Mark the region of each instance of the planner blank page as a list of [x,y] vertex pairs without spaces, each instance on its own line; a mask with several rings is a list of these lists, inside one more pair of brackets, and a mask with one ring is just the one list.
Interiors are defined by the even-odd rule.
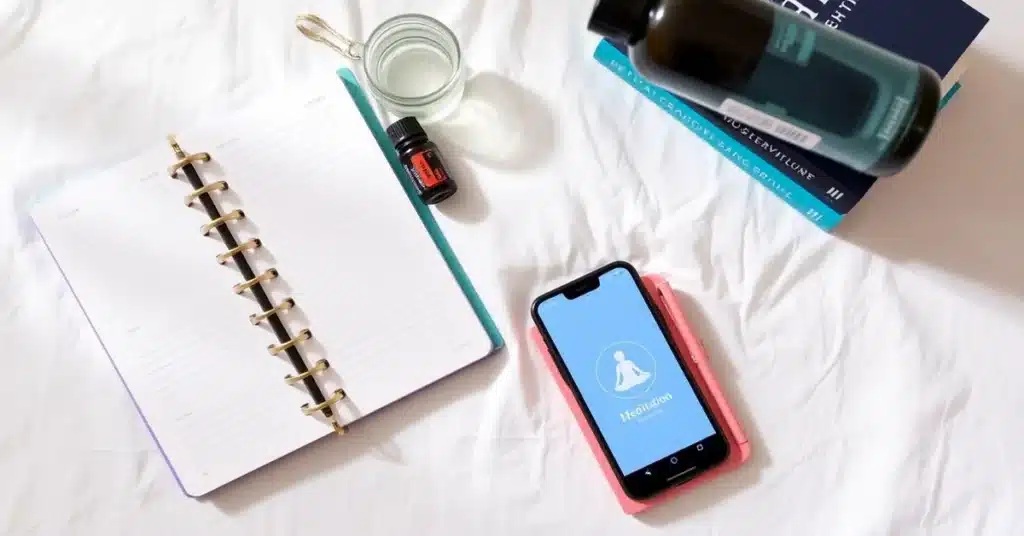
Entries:
[[[343,387],[349,398],[334,406],[344,424],[357,420],[489,354],[493,345],[341,83],[336,80],[269,98],[245,110],[215,118],[177,138],[188,152],[210,151],[214,161],[198,166],[205,183],[227,180],[230,190],[214,194],[222,213],[242,208],[247,219],[229,225],[239,242],[259,236],[264,246],[248,257],[257,273],[274,266],[281,276],[265,285],[275,304],[291,296],[297,306],[282,316],[293,335],[308,327],[314,338],[300,346],[309,365],[326,358],[331,368],[317,379],[326,395]],[[200,226],[209,221],[203,211],[183,206],[188,181],[168,179],[165,168],[175,160],[168,146],[158,144],[135,159],[98,176],[78,181],[33,212],[39,229],[186,493],[202,495],[332,432],[321,417],[306,417],[299,408],[311,399],[303,387],[286,385],[284,375],[295,372],[286,358],[270,356],[266,345],[278,342],[269,329],[251,325],[247,316],[260,310],[250,294],[236,295],[230,288],[242,278],[232,261],[221,267],[214,258],[226,248],[218,238],[201,236]]]

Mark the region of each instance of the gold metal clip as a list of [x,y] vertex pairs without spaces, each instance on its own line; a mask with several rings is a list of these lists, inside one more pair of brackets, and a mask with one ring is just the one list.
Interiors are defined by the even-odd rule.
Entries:
[[201,226],[201,231],[204,236],[208,236],[217,226],[232,221],[243,219],[245,216],[243,210],[236,209]]
[[170,146],[179,160],[168,168],[168,174],[172,177],[176,177],[179,170],[188,165],[198,162],[208,162],[212,157],[206,152],[191,154],[186,153],[179,145],[174,135],[169,135],[167,138]]
[[348,59],[361,61],[363,44],[346,37],[338,32],[320,17],[314,14],[302,14],[296,17],[296,26],[303,35],[312,40],[326,45]]
[[327,360],[321,359],[316,362],[312,368],[300,374],[294,375],[287,375],[285,378],[286,384],[293,385],[312,375],[322,372],[328,369],[330,366]]
[[229,185],[225,181],[221,180],[204,186],[193,191],[184,198],[184,202],[186,206],[192,206],[197,198],[203,194],[209,193],[214,191],[227,190]]
[[307,329],[303,329],[296,336],[289,340],[277,345],[272,344],[267,347],[270,354],[275,356],[284,351],[302,342],[312,338],[311,330]]
[[233,286],[233,289],[236,294],[239,294],[261,282],[271,280],[279,276],[276,269],[272,268],[251,279]]
[[249,317],[250,321],[253,325],[258,325],[272,315],[280,313],[293,308],[295,305],[295,301],[291,298],[287,298],[280,304],[269,310],[258,313],[251,314]]
[[216,259],[219,264],[225,264],[236,254],[248,250],[253,250],[259,248],[262,244],[259,238],[252,238],[242,243],[237,246],[217,255]]
[[301,408],[305,415],[310,416],[342,400],[347,396],[343,389],[337,389],[329,398],[322,403],[312,406],[308,403],[302,405]]

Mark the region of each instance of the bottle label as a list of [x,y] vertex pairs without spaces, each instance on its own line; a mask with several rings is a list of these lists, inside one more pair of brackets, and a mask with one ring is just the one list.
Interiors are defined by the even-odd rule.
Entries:
[[786,60],[800,66],[806,66],[814,52],[817,36],[815,29],[794,23],[787,23],[777,20],[773,30],[771,39],[766,50],[775,56]]
[[412,166],[411,172],[424,188],[430,188],[443,182],[448,178],[438,154],[433,149],[428,149],[415,154],[409,159]]
[[896,96],[893,100],[892,104],[886,114],[886,117],[876,135],[879,140],[887,143],[892,141],[904,125],[907,116],[912,106],[912,99],[902,96]]
[[822,138],[818,135],[747,105],[731,99],[726,99],[719,108],[720,113],[742,122],[756,129],[805,149],[812,149],[820,143]]

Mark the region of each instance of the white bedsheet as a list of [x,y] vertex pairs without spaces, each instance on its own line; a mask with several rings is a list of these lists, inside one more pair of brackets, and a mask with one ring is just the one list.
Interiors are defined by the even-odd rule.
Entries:
[[[878,186],[834,236],[812,226],[589,58],[597,39],[583,30],[591,1],[270,1],[0,0],[0,162],[3,202],[0,306],[3,384],[0,388],[0,534],[218,534],[608,534],[1011,535],[1024,533],[1022,431],[1024,321],[1023,174],[1016,165],[1020,124],[1024,124],[1024,42],[1017,27],[1024,11],[1011,0],[973,0],[992,19],[965,83],[918,162],[905,174]],[[226,102],[243,103],[269,85],[343,65],[334,53],[301,37],[292,24],[296,13],[313,10],[346,31],[363,37],[384,17],[414,9],[447,21],[460,36],[472,73],[463,121],[441,126],[436,137],[456,168],[463,194],[438,214],[509,343],[504,353],[357,428],[348,437],[319,443],[201,502],[182,496],[60,276],[26,220],[27,206],[47,189],[126,155]],[[713,364],[754,442],[749,465],[638,520],[621,514],[559,395],[524,340],[530,300],[548,287],[618,257],[668,276],[713,354]]]

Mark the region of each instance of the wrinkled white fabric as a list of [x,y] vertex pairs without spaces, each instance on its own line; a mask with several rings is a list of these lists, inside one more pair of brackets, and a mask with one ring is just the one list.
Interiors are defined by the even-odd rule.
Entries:
[[[3,377],[0,404],[0,532],[13,535],[246,534],[610,534],[1007,535],[1024,533],[1024,460],[1021,456],[1024,359],[1024,254],[1020,248],[1022,176],[1015,164],[1019,124],[1024,124],[1024,43],[1014,24],[1024,12],[1010,0],[974,0],[994,21],[983,36],[971,70],[919,161],[903,175],[877,186],[834,235],[822,233],[591,59],[596,39],[583,30],[591,2],[466,0],[404,1],[251,1],[7,0],[0,4],[0,166],[3,202],[0,306]],[[431,130],[456,172],[462,192],[437,213],[508,342],[504,353],[354,428],[347,437],[322,441],[199,502],[182,495],[26,215],[31,202],[53,187],[122,158],[222,106],[243,104],[269,87],[343,65],[343,59],[295,32],[293,18],[301,11],[316,11],[345,32],[362,37],[389,15],[422,11],[449,23],[462,42],[471,76],[460,115]],[[750,464],[637,520],[621,514],[559,394],[526,342],[529,303],[539,292],[615,258],[668,277],[709,348],[715,369],[754,443]]]

